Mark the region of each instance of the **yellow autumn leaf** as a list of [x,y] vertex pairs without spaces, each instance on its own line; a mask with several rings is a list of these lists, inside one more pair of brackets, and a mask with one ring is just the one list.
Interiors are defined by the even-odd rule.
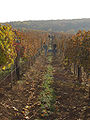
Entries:
[[2,66],[2,70],[5,70],[6,69],[5,65],[3,68]]

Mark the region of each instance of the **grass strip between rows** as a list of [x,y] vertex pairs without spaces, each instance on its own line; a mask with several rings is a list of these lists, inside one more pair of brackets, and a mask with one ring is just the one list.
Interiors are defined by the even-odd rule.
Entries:
[[51,64],[52,60],[52,56],[49,56],[48,59],[49,65],[48,63],[47,70],[47,71],[43,78],[44,80],[43,84],[42,85],[43,90],[40,94],[39,99],[41,103],[40,110],[39,114],[40,112],[40,118],[42,118],[42,119],[49,116],[53,113],[55,109],[53,104],[55,103],[55,96],[54,91],[52,87],[53,81],[53,68]]

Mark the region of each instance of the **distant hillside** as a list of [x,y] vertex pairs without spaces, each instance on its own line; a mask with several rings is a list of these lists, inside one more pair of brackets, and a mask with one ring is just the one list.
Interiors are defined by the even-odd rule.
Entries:
[[86,19],[80,19],[66,20],[48,20],[34,21],[27,21],[19,22],[21,21],[17,22],[12,22],[8,23],[10,24],[15,28],[16,28],[23,29],[21,28],[26,29],[30,29],[41,30],[52,31],[56,32],[60,32],[63,31],[61,32],[76,33],[79,29],[84,30],[82,29],[89,30],[90,30],[90,18]]

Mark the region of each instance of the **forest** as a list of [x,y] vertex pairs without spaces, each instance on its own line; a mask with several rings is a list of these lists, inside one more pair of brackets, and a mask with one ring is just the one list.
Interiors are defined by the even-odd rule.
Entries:
[[24,21],[20,22],[22,21],[14,22],[10,22],[7,24],[11,24],[14,28],[21,29],[27,29],[42,30],[56,32],[65,32],[74,34],[78,32],[78,30],[86,30],[86,31],[90,30],[90,19],[88,18],[86,19],[78,19],[64,20],[43,20],[37,21],[39,20],[35,21]]

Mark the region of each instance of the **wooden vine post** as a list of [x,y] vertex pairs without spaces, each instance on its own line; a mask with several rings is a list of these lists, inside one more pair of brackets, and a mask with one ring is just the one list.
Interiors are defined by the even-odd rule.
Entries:
[[18,48],[16,49],[17,51],[17,56],[15,60],[15,64],[16,72],[17,80],[19,80],[20,76],[20,67],[19,63],[20,59],[20,50],[19,46],[20,48],[19,44],[20,46],[20,41],[18,40],[15,42],[18,43]]

